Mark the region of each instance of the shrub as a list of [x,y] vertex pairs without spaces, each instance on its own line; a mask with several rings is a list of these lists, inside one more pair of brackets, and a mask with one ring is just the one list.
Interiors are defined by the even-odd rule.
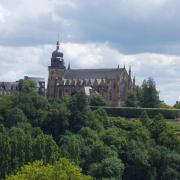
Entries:
[[[165,119],[175,119],[179,117],[180,117],[180,110],[176,109],[170,109],[152,108],[143,108],[125,107],[102,107],[107,113],[110,116],[115,116],[113,117],[119,116],[129,118],[139,118],[142,113],[142,112],[146,111],[148,116],[151,118],[154,118],[156,115],[161,114],[162,114]],[[95,110],[100,107],[98,107],[92,106],[94,107],[90,107],[94,110]]]

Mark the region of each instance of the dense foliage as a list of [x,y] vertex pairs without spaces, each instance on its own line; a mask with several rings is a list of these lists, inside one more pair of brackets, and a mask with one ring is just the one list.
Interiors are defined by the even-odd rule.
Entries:
[[[115,116],[115,117],[119,116],[127,118],[139,118],[139,117],[143,111],[146,111],[148,115],[150,118],[154,118],[156,115],[161,114],[162,114],[165,119],[171,119],[169,120],[178,119],[180,118],[180,110],[178,109],[174,109],[168,108],[170,109],[162,108],[145,108],[127,107],[102,107],[107,113],[110,116]],[[92,106],[94,107],[90,107],[94,110],[98,109],[98,107]]]
[[[88,102],[84,94],[80,93],[61,99],[48,99],[39,96],[32,90],[33,86],[32,83],[27,83],[23,86],[24,90],[20,94],[4,97],[0,99],[0,175],[1,179],[18,171],[20,167],[29,162],[34,162],[31,165],[24,166],[15,176],[9,176],[9,178],[13,177],[17,179],[29,173],[35,171],[37,176],[45,177],[47,176],[54,177],[53,173],[57,173],[63,171],[65,175],[69,175],[69,168],[66,162],[72,164],[65,159],[59,162],[58,159],[64,157],[70,160],[82,168],[83,174],[89,175],[97,179],[107,179],[144,180],[155,179],[170,180],[168,179],[177,180],[180,176],[180,140],[171,127],[166,122],[160,114],[153,119],[150,120],[146,112],[142,112],[140,118],[129,121],[118,117],[110,118],[104,110],[100,108],[93,110],[89,109]],[[76,174],[81,172],[76,166],[73,178],[63,178],[66,179],[76,179]],[[65,163],[67,168],[61,169],[61,163]],[[35,160],[43,160],[43,165],[41,161],[35,162]]]
[[104,97],[99,94],[94,95],[90,96],[89,100],[89,104],[92,106],[105,106],[106,104]]
[[156,85],[154,80],[152,78],[148,78],[148,79],[143,81],[142,85],[137,87],[135,92],[129,92],[127,96],[126,105],[128,107],[135,107],[152,108],[159,108],[161,104],[161,102],[159,98],[159,93],[157,89],[156,90]]
[[12,176],[7,177],[7,180],[35,180],[39,179],[48,180],[63,180],[67,179],[74,180],[91,180],[93,179],[89,176],[85,176],[81,174],[81,169],[77,166],[75,165],[65,158],[61,158],[53,165],[48,164],[44,164],[43,161],[36,161],[31,164],[26,165],[22,167],[20,171],[15,175],[10,175]]

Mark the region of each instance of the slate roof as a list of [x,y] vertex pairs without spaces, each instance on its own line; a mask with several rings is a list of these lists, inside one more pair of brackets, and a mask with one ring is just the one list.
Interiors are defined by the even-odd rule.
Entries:
[[66,70],[64,75],[64,79],[103,79],[107,78],[110,79],[114,79],[118,76],[117,75],[119,71],[121,73],[123,70],[123,68],[118,69],[116,68],[112,69],[74,69]]
[[19,82],[0,82],[0,89],[7,90],[18,90],[19,86]]

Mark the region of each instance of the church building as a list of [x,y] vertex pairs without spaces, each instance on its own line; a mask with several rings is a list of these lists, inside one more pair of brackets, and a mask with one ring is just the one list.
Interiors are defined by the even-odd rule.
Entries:
[[56,50],[52,52],[51,64],[48,68],[49,72],[47,92],[47,96],[56,98],[70,95],[75,92],[83,91],[87,88],[91,89],[91,92],[97,93],[101,95],[105,98],[107,105],[112,106],[123,106],[125,102],[127,97],[127,92],[135,90],[135,76],[132,81],[131,74],[131,67],[128,73],[125,67],[121,68],[120,69],[119,64],[116,68],[94,69],[71,69],[70,63],[66,69],[64,62],[63,53],[59,49],[60,45],[58,40]]

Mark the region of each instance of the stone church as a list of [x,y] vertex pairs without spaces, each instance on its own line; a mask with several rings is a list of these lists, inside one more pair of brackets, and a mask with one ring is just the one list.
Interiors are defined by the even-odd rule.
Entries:
[[126,67],[120,68],[118,64],[117,68],[93,69],[71,69],[70,63],[66,69],[64,62],[63,53],[59,49],[60,45],[58,40],[56,50],[52,52],[51,64],[48,68],[49,72],[47,92],[47,96],[56,98],[71,95],[73,92],[84,91],[89,88],[91,94],[97,93],[101,95],[105,98],[107,105],[112,106],[123,106],[127,97],[128,91],[135,91],[135,76],[132,81],[131,74],[131,67],[127,73]]

